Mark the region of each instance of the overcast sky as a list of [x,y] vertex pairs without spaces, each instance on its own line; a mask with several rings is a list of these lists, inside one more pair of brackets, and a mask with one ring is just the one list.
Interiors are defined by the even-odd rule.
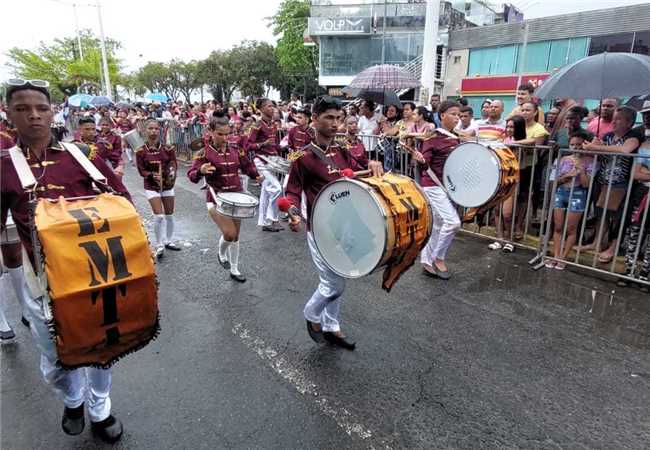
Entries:
[[[105,35],[122,42],[123,48],[119,55],[128,70],[134,70],[150,61],[167,61],[173,57],[186,60],[204,58],[214,49],[226,49],[244,39],[252,39],[273,42],[274,39],[265,19],[273,14],[282,0],[102,0],[102,9]],[[4,0],[0,30],[0,81],[13,75],[6,66],[6,52],[10,47],[35,48],[41,40],[47,42],[57,37],[74,36],[75,29],[72,0]],[[526,18],[531,18],[640,3],[645,3],[637,0],[516,0],[511,2],[524,8]],[[96,0],[76,0],[80,28],[90,28],[99,35],[97,9],[93,6]]]

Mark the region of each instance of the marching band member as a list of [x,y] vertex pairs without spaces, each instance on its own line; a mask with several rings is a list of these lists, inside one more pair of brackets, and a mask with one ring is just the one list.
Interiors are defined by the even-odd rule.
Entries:
[[[134,125],[128,117],[128,114],[126,110],[120,110],[117,114],[116,128],[120,135],[124,136],[123,135],[128,132],[134,129]],[[129,163],[133,163],[133,151],[127,143],[123,141],[122,146],[129,162]]]
[[273,232],[280,232],[283,228],[279,223],[279,213],[277,201],[282,191],[282,187],[276,176],[266,167],[267,157],[279,155],[279,144],[278,133],[273,123],[274,106],[271,100],[264,98],[257,100],[256,105],[261,114],[261,118],[251,128],[247,143],[248,150],[255,153],[254,163],[257,169],[264,179],[261,190],[259,209],[258,224],[264,231]]
[[111,120],[108,116],[105,116],[100,119],[99,126],[100,130],[95,140],[98,147],[99,156],[111,165],[116,175],[121,178],[124,173],[124,167],[122,145],[122,138],[112,131],[113,124]]
[[358,136],[359,129],[358,126],[358,118],[354,116],[348,116],[345,121],[346,134],[345,139],[345,143],[350,154],[356,160],[363,166],[367,166],[368,162],[368,154],[362,141]]
[[239,170],[259,182],[263,181],[255,166],[246,156],[244,148],[237,144],[230,144],[227,140],[230,130],[228,120],[223,113],[215,113],[208,126],[208,132],[209,138],[205,148],[194,157],[193,163],[188,173],[188,178],[196,184],[203,177],[209,187],[206,191],[206,199],[209,215],[221,231],[217,256],[219,264],[225,269],[230,270],[230,278],[242,283],[247,280],[238,270],[240,248],[239,237],[241,220],[223,215],[217,212],[213,195],[221,191],[234,192],[243,192],[239,176]]
[[[146,144],[135,151],[138,171],[144,180],[144,189],[154,215],[155,257],[159,259],[163,257],[165,249],[176,251],[182,250],[173,243],[175,194],[174,189],[177,166],[175,147],[162,144],[160,140],[160,125],[156,119],[148,119],[145,123]],[[163,223],[166,232],[163,238]]]
[[[312,115],[315,132],[314,139],[310,145],[303,149],[304,154],[292,163],[286,192],[288,197],[282,199],[283,209],[287,209],[291,218],[290,226],[293,231],[298,231],[301,220],[300,209],[302,192],[306,195],[307,217],[310,216],[314,201],[319,192],[330,182],[339,178],[343,170],[362,170],[367,168],[352,157],[349,152],[338,144],[335,139],[339,124],[342,106],[338,100],[328,96],[318,97],[313,106]],[[339,319],[341,300],[345,285],[345,279],[331,271],[325,264],[317,249],[312,235],[309,231],[310,226],[307,222],[307,238],[310,251],[320,279],[319,285],[305,306],[304,312],[310,337],[317,342],[324,340],[332,344],[351,350],[355,349],[355,344],[347,340],[341,329]],[[384,173],[380,162],[370,160],[368,167],[374,175],[380,176]]]
[[311,143],[313,131],[309,125],[309,113],[307,110],[300,108],[295,108],[293,111],[293,115],[296,125],[288,131],[288,138],[287,143],[290,152],[295,152],[300,150]]
[[[437,277],[446,281],[451,276],[445,261],[446,255],[456,233],[460,227],[460,220],[455,208],[441,183],[444,164],[451,151],[460,143],[460,139],[452,132],[458,123],[460,112],[460,104],[450,101],[443,101],[439,107],[441,126],[433,136],[425,139],[422,144],[421,151],[415,151],[413,156],[422,169],[421,184],[431,206],[433,214],[433,224],[431,236],[426,246],[421,252],[421,261],[425,274]],[[428,169],[434,174],[433,178]]]
[[[47,82],[38,80],[10,80],[6,92],[9,119],[16,125],[18,133],[17,148],[21,150],[30,170],[38,182],[33,192],[39,197],[53,199],[96,195],[91,177],[67,150],[52,138],[50,126],[53,116]],[[109,396],[111,383],[111,369],[84,368],[66,371],[57,364],[56,348],[43,309],[44,297],[34,297],[25,282],[22,289],[26,298],[33,336],[41,354],[40,368],[45,379],[61,396],[65,406],[61,425],[66,434],[79,435],[84,429],[84,404],[87,400],[92,431],[106,442],[116,442],[122,436],[122,423],[111,414],[111,401]],[[4,152],[0,164],[0,228],[4,229],[9,211],[16,224],[19,236],[32,264],[35,264],[32,234],[30,195],[23,187],[9,154]],[[106,178],[109,185],[118,193],[130,199],[129,193],[105,162],[84,146],[83,150],[87,151],[88,157]]]

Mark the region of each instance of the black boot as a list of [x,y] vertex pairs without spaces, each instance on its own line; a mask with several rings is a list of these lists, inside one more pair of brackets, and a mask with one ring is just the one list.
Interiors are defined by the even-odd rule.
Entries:
[[102,440],[108,443],[115,443],[121,438],[123,431],[123,427],[121,421],[112,415],[100,422],[91,422],[91,427],[93,434]]
[[356,348],[356,343],[348,341],[346,338],[339,336],[332,332],[323,332],[323,336],[324,340],[331,344],[351,351]]
[[83,430],[85,426],[84,409],[84,404],[82,403],[79,407],[75,408],[71,408],[65,407],[62,420],[62,428],[65,433],[69,435],[79,435]]

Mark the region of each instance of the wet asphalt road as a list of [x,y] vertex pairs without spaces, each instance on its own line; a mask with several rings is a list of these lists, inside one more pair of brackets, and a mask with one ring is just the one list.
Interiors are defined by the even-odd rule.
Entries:
[[[359,343],[355,352],[316,346],[307,336],[301,309],[316,285],[316,275],[307,250],[304,233],[262,233],[249,220],[243,226],[241,268],[250,280],[243,285],[233,283],[215,261],[218,233],[206,214],[202,193],[183,177],[177,182],[177,236],[187,247],[180,253],[169,253],[158,266],[162,333],[150,346],[118,363],[114,371],[112,398],[115,412],[125,423],[125,434],[117,448],[572,448],[635,449],[650,448],[650,297],[569,271],[532,271],[527,267],[528,252],[505,255],[489,252],[484,241],[461,234],[454,243],[448,261],[455,277],[446,283],[422,276],[414,266],[388,295],[380,289],[380,274],[347,283],[342,314],[345,331]],[[0,445],[2,449],[104,448],[87,430],[79,437],[66,436],[60,429],[62,406],[41,380],[36,351],[25,328],[17,324],[17,343],[1,347]],[[126,181],[146,222],[152,218],[138,178],[130,167]],[[2,280],[2,289],[9,292],[9,318],[16,324],[20,314],[7,280]]]

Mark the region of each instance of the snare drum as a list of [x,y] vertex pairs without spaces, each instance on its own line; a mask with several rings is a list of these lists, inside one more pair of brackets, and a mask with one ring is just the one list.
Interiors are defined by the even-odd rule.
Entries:
[[494,205],[507,198],[515,191],[519,178],[519,165],[515,155],[510,149],[502,144],[492,144],[488,147],[477,143],[468,142],[459,145],[451,152],[446,161],[443,170],[443,182],[453,202],[464,207],[473,208],[489,204]]
[[281,175],[288,175],[291,163],[290,161],[284,158],[277,156],[265,156],[267,163],[266,165],[269,169],[271,171]]
[[215,207],[217,212],[225,216],[240,219],[253,218],[256,214],[259,202],[254,196],[241,192],[220,192],[215,195],[214,191],[211,189],[212,196],[215,200]]
[[[315,244],[326,265],[335,273],[346,278],[359,278],[387,266],[396,265],[399,273],[391,274],[388,289],[396,281],[400,274],[413,264],[419,252],[428,240],[432,225],[431,211],[426,198],[419,186],[408,177],[386,173],[382,178],[349,179],[345,178],[334,181],[324,187],[315,200],[310,223]],[[386,286],[386,273],[383,280]]]
[[143,146],[145,143],[137,129],[135,129],[126,133],[122,136],[124,140],[132,150],[136,150]]

